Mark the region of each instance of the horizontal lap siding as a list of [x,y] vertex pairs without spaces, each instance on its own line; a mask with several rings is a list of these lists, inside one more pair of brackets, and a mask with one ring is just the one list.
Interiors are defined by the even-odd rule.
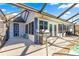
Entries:
[[[19,25],[19,37],[23,36],[24,33],[25,35],[25,24],[23,23],[18,23]],[[12,21],[10,24],[10,31],[9,29],[10,36],[9,34],[10,38],[14,38],[14,34],[13,36],[14,32],[13,31],[14,23]]]

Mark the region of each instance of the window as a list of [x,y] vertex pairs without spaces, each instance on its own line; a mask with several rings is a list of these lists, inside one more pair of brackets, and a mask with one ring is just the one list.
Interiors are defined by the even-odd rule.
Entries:
[[31,23],[32,27],[32,34],[34,34],[34,22]]
[[39,21],[39,27],[42,31],[43,28],[44,30],[48,29],[48,22],[46,21]]
[[31,23],[29,23],[29,34],[31,34]]
[[26,24],[25,32],[28,33],[28,24]]
[[50,29],[50,36],[52,36],[52,25],[51,23],[49,27]]
[[66,25],[63,24],[63,31],[66,32]]
[[59,24],[58,27],[59,33],[61,33],[63,32],[61,31],[66,32],[66,25],[62,24]]
[[58,26],[54,25],[54,34],[56,37],[57,33],[57,27]]
[[70,27],[68,24],[66,28],[67,30],[68,32],[70,28]]
[[58,24],[58,27],[59,33],[62,33],[62,24]]
[[40,21],[39,24],[40,29],[43,29],[43,21]]
[[44,29],[48,29],[48,22],[46,21],[44,21]]
[[29,23],[29,34],[34,34],[34,22],[30,22],[32,23]]

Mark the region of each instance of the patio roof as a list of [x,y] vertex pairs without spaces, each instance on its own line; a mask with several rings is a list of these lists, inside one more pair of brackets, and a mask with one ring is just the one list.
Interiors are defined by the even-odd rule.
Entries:
[[[77,18],[79,18],[79,17],[76,17],[77,16],[79,15],[79,11],[78,11],[79,10],[79,4],[78,3],[9,3],[9,4],[8,3],[3,4],[1,3],[0,8],[1,8],[1,10],[4,12],[4,14],[11,14],[11,13],[15,13],[17,14],[25,9],[28,9],[32,11],[37,12],[37,13],[42,13],[43,15],[52,16],[52,17],[59,18],[59,20],[62,19],[63,21],[68,21],[74,23],[73,21],[77,21],[78,22],[79,20]],[[75,18],[76,17],[76,19]],[[76,19],[77,19],[77,20]]]
[[22,17],[18,17],[14,19],[13,22],[18,22],[25,23],[24,19]]

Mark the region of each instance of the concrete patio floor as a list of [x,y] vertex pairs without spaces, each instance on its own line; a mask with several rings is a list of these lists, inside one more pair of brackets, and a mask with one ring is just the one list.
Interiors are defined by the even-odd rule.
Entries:
[[[46,45],[38,45],[34,44],[30,41],[28,41],[28,39],[19,38],[15,38],[13,39],[9,39],[9,41],[7,41],[7,42],[4,46],[4,47],[0,49],[0,56],[46,56]],[[53,38],[49,38],[50,43],[52,40],[52,42],[56,39],[58,40],[53,44],[58,44],[56,45],[64,47],[70,44],[70,42],[65,42],[67,41],[60,39],[62,38],[51,37]],[[49,46],[48,49],[48,55],[51,56],[53,55],[53,53],[60,51],[62,48],[54,46]],[[70,41],[74,40],[78,40],[79,38],[79,37],[73,36],[71,37],[62,37],[67,40],[72,40]],[[30,43],[30,44],[29,45],[29,43]]]

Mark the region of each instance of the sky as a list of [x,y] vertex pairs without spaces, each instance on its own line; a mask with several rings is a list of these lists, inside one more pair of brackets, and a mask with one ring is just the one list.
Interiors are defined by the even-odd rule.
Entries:
[[[45,12],[46,12],[53,15],[58,16],[59,15],[69,7],[73,4],[71,3],[48,3],[44,10],[42,11]],[[0,10],[1,8],[3,12],[6,13],[17,12],[18,14],[18,11],[23,10],[15,6],[13,6],[9,4],[4,3],[0,3]],[[61,18],[66,19],[67,19],[72,16],[79,12],[79,4],[78,4],[73,8],[71,9],[62,16]],[[22,3],[25,5],[29,6],[38,10],[40,10],[44,4],[42,3]]]
[[0,9],[2,9],[2,10],[5,14],[8,13],[6,14],[13,12],[17,12],[21,10],[21,9],[15,6],[9,5],[11,4],[4,3],[0,3]]

